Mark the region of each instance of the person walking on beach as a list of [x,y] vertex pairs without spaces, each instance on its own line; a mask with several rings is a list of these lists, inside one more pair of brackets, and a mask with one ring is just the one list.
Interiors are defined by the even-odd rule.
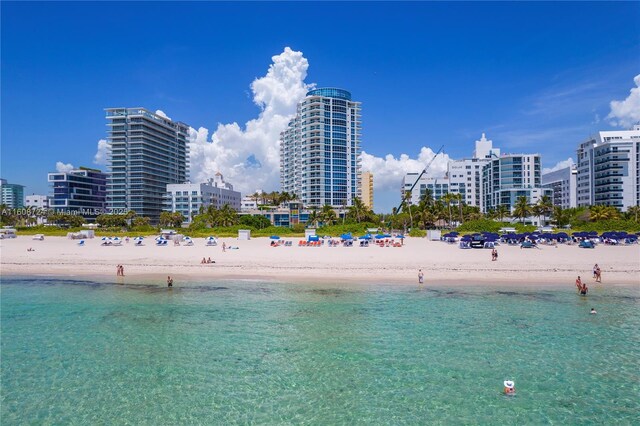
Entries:
[[418,276],[418,282],[419,284],[423,284],[424,282],[424,274],[422,270],[423,269],[419,269]]
[[597,269],[599,268],[597,262],[593,267],[593,278],[596,279],[597,277]]
[[226,244],[227,243],[223,242],[222,247],[222,251],[225,252],[226,252]]
[[600,267],[596,265],[595,275],[596,281],[597,283],[601,283],[601,271]]

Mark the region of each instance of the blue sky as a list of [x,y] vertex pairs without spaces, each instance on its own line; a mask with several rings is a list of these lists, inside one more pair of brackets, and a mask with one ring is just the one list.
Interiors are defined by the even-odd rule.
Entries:
[[[238,123],[240,129],[260,115],[250,83],[266,75],[273,58],[289,46],[309,61],[304,83],[345,88],[362,104],[363,150],[376,157],[405,155],[416,160],[423,145],[436,150],[442,144],[450,158],[471,156],[474,141],[484,132],[504,152],[539,152],[546,168],[575,155],[576,145],[594,131],[613,128],[607,118],[612,100],[625,100],[640,70],[640,2],[499,3],[366,3],[300,3],[118,2],[24,3],[2,2],[2,78],[1,175],[11,182],[25,184],[27,193],[47,193],[46,172],[55,171],[57,161],[92,167],[98,141],[107,136],[103,108],[115,106],[139,106],[163,111],[170,117],[214,132],[219,123]],[[382,172],[376,192],[376,211],[388,211],[396,204],[400,185]],[[234,172],[223,169],[232,162],[214,161],[215,167],[228,177]],[[253,137],[245,135],[236,143],[249,144]],[[274,176],[264,159],[262,172]],[[277,185],[263,189],[278,190]]]

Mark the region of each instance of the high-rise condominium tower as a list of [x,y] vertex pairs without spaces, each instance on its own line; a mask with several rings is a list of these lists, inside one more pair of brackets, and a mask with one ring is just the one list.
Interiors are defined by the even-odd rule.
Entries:
[[108,167],[111,174],[107,184],[107,209],[117,213],[125,213],[131,209],[141,216],[148,216],[154,224],[159,220],[167,190],[167,184],[183,183],[187,180],[188,160],[188,147],[187,140],[189,128],[186,124],[174,121],[141,108],[110,108],[105,110],[109,128],[107,141],[109,146]]
[[283,191],[296,194],[306,207],[329,205],[334,207],[351,206],[353,197],[361,197],[360,139],[361,119],[359,102],[352,101],[350,91],[333,88],[320,88],[308,92],[304,100],[298,104],[296,117],[290,121],[287,129],[281,133],[280,145],[281,163],[281,183]]

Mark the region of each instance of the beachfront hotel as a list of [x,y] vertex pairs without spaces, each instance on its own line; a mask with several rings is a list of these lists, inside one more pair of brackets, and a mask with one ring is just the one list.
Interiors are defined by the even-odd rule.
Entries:
[[99,170],[84,167],[64,172],[48,173],[48,181],[51,185],[53,189],[53,195],[49,202],[49,207],[54,210],[67,214],[79,214],[88,220],[94,220],[99,215],[105,213],[106,201],[106,196],[107,174]]
[[17,184],[9,184],[6,179],[0,179],[0,204],[1,204],[9,208],[13,208],[15,209],[24,207],[24,186]]
[[167,185],[167,193],[166,198],[168,211],[181,213],[186,219],[186,223],[191,223],[194,216],[198,214],[201,207],[205,208],[211,205],[218,209],[227,204],[237,211],[241,211],[241,195],[239,191],[234,191],[232,185],[224,181],[223,175],[218,172],[213,178],[204,183],[193,183],[171,184]]
[[[475,141],[475,147],[472,158],[448,161],[446,176],[442,177],[428,177],[423,175],[413,189],[411,195],[411,204],[418,204],[421,198],[425,194],[427,189],[431,191],[431,195],[436,201],[448,193],[461,194],[463,203],[470,206],[482,207],[482,169],[491,159],[500,157],[500,149],[494,148],[492,140],[488,140],[483,132],[480,139]],[[403,177],[402,188],[403,193],[411,188],[421,173],[408,173]]]
[[108,132],[107,140],[108,146],[108,167],[110,174],[107,184],[107,209],[116,213],[125,213],[131,209],[141,216],[149,217],[153,223],[157,223],[164,207],[167,185],[187,182],[188,168],[188,139],[189,125],[175,121],[142,108],[107,108],[106,113]]
[[486,164],[482,170],[483,203],[481,209],[485,213],[502,205],[506,206],[512,213],[514,209],[517,199],[523,196],[527,198],[528,204],[537,204],[544,195],[551,198],[554,190],[547,188],[542,188],[541,181],[541,160],[539,154],[503,154],[499,158],[493,159]]
[[640,205],[640,125],[635,125],[632,130],[610,131],[604,131],[598,132],[579,145],[577,151],[577,206],[603,205],[616,207],[622,211],[626,211],[628,207]]
[[558,206],[564,209],[576,207],[577,171],[575,165],[574,165],[551,172],[542,174],[541,179],[542,187],[554,190],[553,191],[552,202],[554,206]]
[[280,140],[281,182],[282,191],[296,194],[305,207],[318,207],[329,205],[335,208],[352,205],[353,197],[361,197],[361,173],[360,156],[361,152],[360,137],[361,124],[360,103],[352,100],[351,93],[345,90],[334,88],[322,88],[309,91],[303,101],[298,104],[296,116],[290,121],[286,130],[282,132]]

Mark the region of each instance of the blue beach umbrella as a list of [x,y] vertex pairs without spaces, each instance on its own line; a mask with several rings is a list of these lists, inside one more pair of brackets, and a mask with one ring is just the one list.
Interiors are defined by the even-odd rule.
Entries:
[[279,240],[280,238],[280,237],[276,235],[272,235],[271,237],[270,235],[270,239],[275,240]]

